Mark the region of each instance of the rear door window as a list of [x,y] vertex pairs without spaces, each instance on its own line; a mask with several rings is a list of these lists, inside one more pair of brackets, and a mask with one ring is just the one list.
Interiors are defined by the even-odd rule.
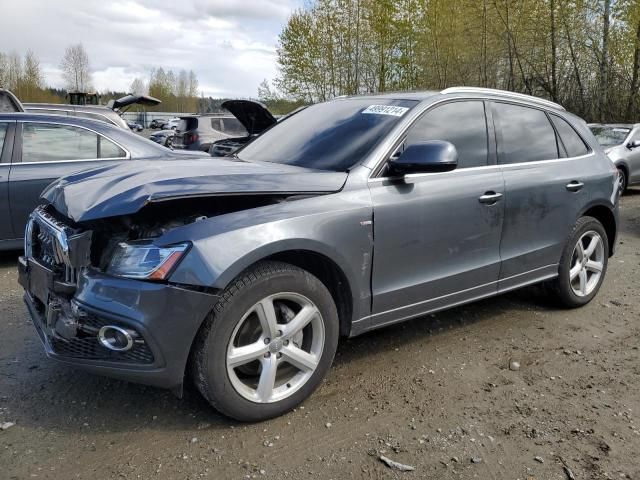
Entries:
[[198,119],[196,118],[184,118],[179,120],[179,122],[177,126],[177,130],[181,132],[184,132],[197,129],[198,127]]
[[568,122],[556,115],[550,115],[555,126],[562,143],[566,151],[568,157],[575,157],[585,155],[589,152],[589,149],[583,140]]
[[409,130],[405,143],[405,148],[412,144],[432,140],[441,140],[450,142],[455,146],[458,153],[458,168],[465,168],[483,166],[488,164],[488,140],[486,119],[483,101],[457,101],[438,106],[424,114]]
[[557,159],[559,154],[555,132],[544,111],[533,108],[517,105],[497,102],[493,103],[495,123],[498,130],[498,155],[500,164],[507,164]]
[[98,135],[88,130],[72,126],[51,124],[24,122],[23,127],[22,150],[22,162],[43,162],[69,160],[98,159]]

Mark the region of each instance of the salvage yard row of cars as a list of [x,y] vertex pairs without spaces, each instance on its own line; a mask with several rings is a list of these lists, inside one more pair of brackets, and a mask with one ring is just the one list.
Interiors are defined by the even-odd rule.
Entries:
[[[510,92],[462,87],[445,90],[338,98],[300,110],[267,126],[253,119],[252,127],[226,139],[234,155],[214,158],[197,150],[168,150],[121,128],[86,119],[27,113],[0,114],[0,124],[5,126],[2,153],[2,195],[10,200],[2,214],[12,216],[12,240],[18,240],[24,222],[24,253],[19,260],[19,281],[25,291],[25,303],[48,356],[66,364],[100,374],[170,389],[179,394],[187,377],[213,406],[229,417],[255,422],[288,412],[314,392],[331,366],[339,338],[353,336],[387,325],[541,282],[561,306],[580,307],[594,299],[606,275],[608,260],[615,253],[621,176],[584,121],[552,102]],[[70,165],[52,175],[66,175],[46,187],[34,211],[33,199],[19,196],[47,164]],[[178,129],[180,146],[195,145],[185,136],[210,125],[201,116],[196,124]],[[58,145],[54,137],[61,129],[69,137]],[[69,159],[72,147],[83,152],[78,158]],[[10,187],[16,179],[25,181],[18,189]]]

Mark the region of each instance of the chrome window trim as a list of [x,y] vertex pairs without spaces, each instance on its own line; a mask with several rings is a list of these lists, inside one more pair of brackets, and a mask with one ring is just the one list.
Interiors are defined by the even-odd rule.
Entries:
[[401,178],[410,179],[421,178],[427,176],[439,175],[456,174],[465,172],[489,169],[508,169],[527,166],[563,162],[574,160],[578,160],[590,157],[595,155],[595,151],[592,151],[587,154],[575,157],[571,157],[565,158],[544,160],[506,164],[491,165],[458,169],[447,172],[434,172],[422,173],[408,174],[403,177],[377,177],[369,178],[369,183],[373,183],[385,181]]
[[[131,155],[129,151],[118,142],[97,131],[85,126],[77,125],[64,122],[60,122],[40,120],[23,120],[21,119],[16,121],[21,124],[30,123],[35,123],[47,125],[57,125],[87,130],[113,143],[123,150],[127,154],[123,157],[99,158],[90,158],[66,160],[57,160],[34,162],[23,162],[21,157],[21,162],[14,163],[11,165],[36,165],[41,164],[64,163],[87,161],[110,160],[122,160],[131,159]],[[23,141],[23,136],[20,140]]]
[[[371,156],[379,157],[373,162],[363,161],[362,165],[371,170],[368,178],[369,183],[378,181],[387,180],[400,177],[378,177],[376,173],[384,162],[388,161],[392,149],[422,115],[431,109],[444,103],[452,101],[478,101],[510,103],[543,111],[548,114],[560,115],[546,110],[539,105],[532,105],[527,95],[525,100],[518,97],[510,98],[491,98],[491,94],[498,96],[494,91],[489,89],[486,96],[470,97],[449,97],[423,105],[422,103],[416,106],[404,122],[396,127],[398,131],[389,135]],[[584,158],[595,155],[595,151],[586,141],[585,143],[590,150],[587,154],[576,157],[572,157],[505,164],[490,165],[453,170],[449,172],[435,172],[405,175],[405,178],[417,178],[429,175],[439,175],[498,167],[521,167],[525,165],[533,165],[543,163],[567,161]],[[378,150],[387,144],[391,145],[384,148],[383,154],[379,154]],[[372,168],[368,165],[372,163]]]

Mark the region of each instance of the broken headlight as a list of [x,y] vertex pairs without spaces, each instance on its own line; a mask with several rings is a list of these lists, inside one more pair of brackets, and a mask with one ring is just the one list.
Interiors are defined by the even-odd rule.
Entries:
[[159,247],[149,242],[121,242],[117,246],[107,268],[107,273],[112,275],[136,279],[157,280],[165,280],[189,248],[189,243],[178,244],[167,247]]

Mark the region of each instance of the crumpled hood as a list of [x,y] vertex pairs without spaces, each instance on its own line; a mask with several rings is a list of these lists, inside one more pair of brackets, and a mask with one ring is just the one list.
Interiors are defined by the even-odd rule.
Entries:
[[135,213],[149,203],[179,198],[233,194],[288,193],[296,194],[327,193],[339,191],[345,183],[347,174],[340,172],[326,172],[273,163],[252,163],[207,157],[202,159],[138,160],[81,172],[60,179],[52,184],[40,195],[59,212],[77,222]]

